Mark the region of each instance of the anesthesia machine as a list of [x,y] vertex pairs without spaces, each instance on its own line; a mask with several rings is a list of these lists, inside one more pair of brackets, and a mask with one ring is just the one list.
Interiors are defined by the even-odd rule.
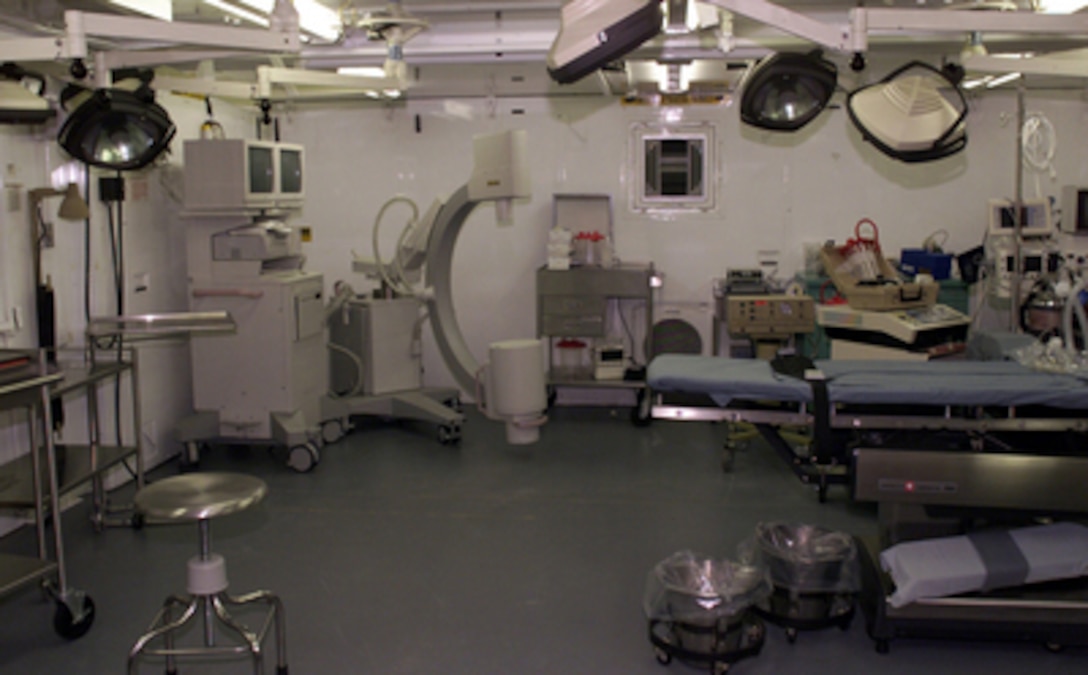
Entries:
[[179,439],[186,445],[183,461],[198,461],[198,442],[219,438],[231,442],[272,442],[289,448],[288,466],[304,472],[319,460],[319,403],[327,388],[322,274],[304,270],[299,230],[287,224],[286,219],[301,208],[304,196],[303,147],[278,142],[236,139],[189,140],[184,144],[185,212],[187,230],[189,303],[191,311],[227,311],[238,326],[233,334],[194,337],[191,343],[194,413],[179,424]]

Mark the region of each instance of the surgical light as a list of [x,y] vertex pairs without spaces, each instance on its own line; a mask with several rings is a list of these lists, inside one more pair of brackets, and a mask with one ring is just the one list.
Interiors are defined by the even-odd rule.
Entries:
[[967,103],[961,90],[947,74],[923,62],[913,61],[894,71],[877,83],[863,87],[851,93],[847,99],[848,116],[866,141],[890,157],[908,163],[931,161],[949,156],[964,149],[967,142],[965,119],[967,112]]
[[79,101],[58,132],[58,143],[73,157],[90,165],[113,170],[134,170],[146,166],[164,151],[175,134],[176,128],[164,109],[154,102],[154,93],[144,84],[134,91],[116,88],[79,92],[70,100]]
[[837,69],[835,65],[823,58],[821,52],[816,51],[807,54],[791,53],[777,53],[767,57],[756,66],[746,79],[740,105],[741,121],[758,128],[790,132],[798,130],[809,123],[824,109],[835,90],[837,81]]
[[553,79],[562,84],[572,83],[629,53],[661,31],[664,19],[661,2],[657,0],[570,0],[561,7],[560,29],[547,55],[547,69]]

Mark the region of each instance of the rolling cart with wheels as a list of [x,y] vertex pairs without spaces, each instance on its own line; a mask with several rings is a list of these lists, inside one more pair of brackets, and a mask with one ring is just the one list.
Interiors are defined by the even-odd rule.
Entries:
[[728,670],[733,663],[759,654],[764,643],[765,629],[763,622],[751,609],[771,591],[766,568],[725,560],[714,560],[686,551],[680,551],[658,563],[648,577],[643,603],[649,623],[648,636],[658,662],[665,666],[675,659],[692,666],[709,668],[710,672],[720,675]]
[[[56,632],[66,639],[76,639],[83,636],[94,623],[95,607],[90,595],[69,586],[65,567],[57,457],[53,441],[50,385],[62,379],[63,373],[50,371],[45,351],[5,351],[0,351],[0,410],[22,407],[26,410],[29,433],[38,553],[37,557],[9,555],[0,555],[0,598],[30,584],[41,582],[55,603],[53,625]],[[48,516],[52,522],[54,559],[49,559],[45,523]],[[42,481],[41,446],[45,449],[48,505]]]
[[774,591],[754,605],[754,611],[767,621],[784,628],[788,642],[795,643],[799,631],[817,630],[837,626],[844,631],[849,629],[853,619],[861,586],[861,575],[857,540],[851,535],[812,525],[780,522],[759,523],[752,540],[744,545],[745,551],[741,557],[752,564],[767,567]]

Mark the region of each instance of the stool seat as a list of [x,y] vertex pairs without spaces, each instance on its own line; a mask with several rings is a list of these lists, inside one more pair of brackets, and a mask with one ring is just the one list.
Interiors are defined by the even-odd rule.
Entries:
[[179,475],[157,481],[140,490],[134,497],[135,507],[146,516],[151,518],[174,520],[203,520],[234,513],[248,508],[263,499],[268,490],[266,483],[261,479],[245,474],[221,472],[205,472]]

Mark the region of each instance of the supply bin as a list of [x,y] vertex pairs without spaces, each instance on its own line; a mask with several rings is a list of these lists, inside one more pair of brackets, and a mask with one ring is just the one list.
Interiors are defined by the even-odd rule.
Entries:
[[649,621],[649,635],[657,660],[664,665],[675,658],[690,665],[708,667],[713,674],[725,673],[733,662],[759,654],[766,634],[762,620],[751,609],[770,594],[771,586],[766,569],[727,560],[716,560],[681,550],[657,564],[648,577],[644,598],[644,609]]
[[860,571],[857,542],[852,535],[813,525],[778,522],[759,523],[752,541],[744,543],[739,557],[748,564],[767,568],[773,588],[772,593],[756,605],[755,611],[766,620],[786,628],[788,642],[795,642],[798,630],[820,629],[835,625],[847,631],[852,620],[860,587]]

